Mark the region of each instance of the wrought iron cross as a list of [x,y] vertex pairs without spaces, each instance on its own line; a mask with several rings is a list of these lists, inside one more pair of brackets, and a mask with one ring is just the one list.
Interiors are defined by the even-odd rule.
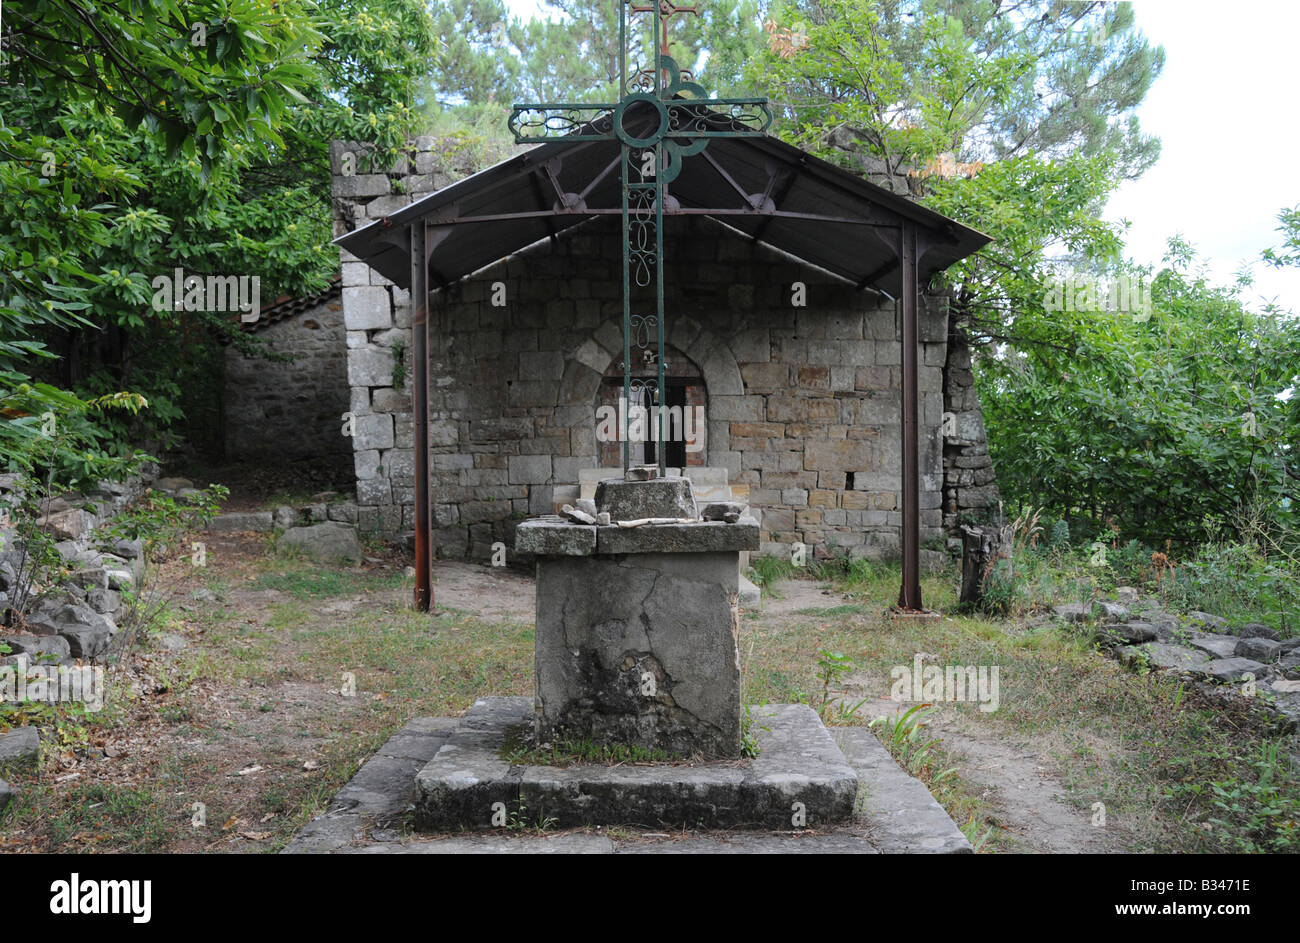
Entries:
[[[665,470],[665,327],[663,273],[663,215],[677,206],[667,187],[679,175],[684,159],[702,153],[711,138],[761,137],[773,121],[766,98],[712,98],[669,54],[668,23],[675,14],[698,14],[697,8],[667,0],[616,0],[620,5],[620,49],[619,102],[598,104],[562,103],[515,104],[508,123],[517,143],[617,140],[621,143],[623,286],[623,398],[628,407],[622,410],[623,468],[629,468],[629,431],[633,393],[640,400],[649,388],[657,405],[656,452],[661,476]],[[657,378],[654,382],[632,379],[632,349],[649,350],[651,331],[657,336]],[[654,313],[646,311],[650,289],[654,292]]]

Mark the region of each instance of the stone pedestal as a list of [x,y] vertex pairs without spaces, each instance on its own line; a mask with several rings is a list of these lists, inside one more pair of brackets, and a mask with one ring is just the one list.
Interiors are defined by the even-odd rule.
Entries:
[[[575,524],[559,518],[543,518],[522,523],[516,532],[516,549],[537,555],[536,685],[535,732],[539,742],[574,740],[660,750],[670,754],[726,758],[741,756],[738,580],[739,552],[758,548],[758,524],[747,517],[736,523],[714,522],[594,526]],[[680,517],[684,508],[695,506],[686,481],[678,479],[670,489],[663,481],[603,483],[598,509],[637,518]]]
[[[696,504],[689,482],[626,482],[602,481],[596,507],[617,521],[619,516],[672,522],[631,526],[578,524],[557,516],[524,521],[516,531],[516,549],[537,556],[536,695],[532,703],[522,698],[486,698],[476,703],[416,778],[416,815],[420,828],[506,827],[513,813],[564,827],[618,824],[681,828],[820,828],[852,817],[859,781],[816,714],[805,705],[767,705],[751,708],[757,757],[742,758],[737,564],[741,552],[759,548],[759,524],[745,515],[732,522],[691,520]],[[538,744],[586,740],[602,746],[637,747],[698,758],[689,763],[602,764],[563,757],[555,765],[529,761],[519,748],[530,721]]]

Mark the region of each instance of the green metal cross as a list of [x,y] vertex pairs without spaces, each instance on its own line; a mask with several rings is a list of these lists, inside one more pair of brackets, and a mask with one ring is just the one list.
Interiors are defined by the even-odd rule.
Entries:
[[[652,390],[659,409],[656,426],[657,455],[661,476],[665,468],[665,343],[663,273],[663,219],[668,185],[679,175],[685,158],[702,153],[711,138],[761,137],[773,121],[766,98],[712,98],[669,54],[667,28],[672,15],[698,13],[697,8],[663,0],[639,3],[634,0],[615,0],[620,3],[620,99],[616,104],[528,103],[514,105],[508,123],[517,143],[618,140],[622,143],[623,355],[623,467],[629,467],[629,432],[633,393],[643,396],[649,383],[631,380],[632,348],[648,351],[650,330],[657,332],[657,381]],[[648,294],[652,285],[655,296],[654,314],[632,312],[646,300],[633,295],[637,288]],[[647,32],[652,42],[647,54],[644,42]]]

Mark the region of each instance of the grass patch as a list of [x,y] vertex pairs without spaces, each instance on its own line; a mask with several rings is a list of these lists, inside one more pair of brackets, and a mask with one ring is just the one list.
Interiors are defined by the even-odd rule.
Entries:
[[534,765],[564,767],[587,764],[610,766],[619,765],[678,764],[686,762],[691,758],[658,749],[649,749],[634,745],[614,745],[593,743],[589,738],[572,738],[542,747],[532,744],[532,731],[530,725],[521,725],[508,732],[500,757],[513,765]]
[[302,565],[263,574],[254,581],[252,589],[274,590],[286,593],[298,600],[307,601],[398,588],[410,581],[400,573],[376,573],[368,571],[330,569],[325,567]]
[[77,787],[58,793],[48,786],[27,783],[0,821],[6,831],[23,830],[34,835],[50,847],[66,852],[148,853],[169,850],[179,828],[179,819],[169,813],[175,803],[155,787],[94,784]]

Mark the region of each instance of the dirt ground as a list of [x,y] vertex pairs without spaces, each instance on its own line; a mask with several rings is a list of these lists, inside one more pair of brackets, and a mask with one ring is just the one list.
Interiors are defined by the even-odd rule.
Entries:
[[[183,557],[161,568],[146,604],[164,607],[166,630],[138,640],[115,671],[125,693],[115,714],[93,724],[84,744],[56,729],[41,776],[20,786],[26,793],[0,827],[0,844],[8,851],[274,851],[328,804],[330,798],[383,739],[413,715],[457,712],[482,693],[529,694],[534,581],[521,571],[445,561],[436,564],[434,619],[411,612],[407,560],[388,550],[370,548],[360,570],[339,572],[275,559],[265,536],[207,535],[207,565],[200,570]],[[942,718],[932,727],[959,762],[959,775],[984,790],[1012,849],[1034,852],[1119,851],[1116,833],[1090,827],[1088,814],[1065,804],[1044,744],[1016,743],[967,715]],[[747,615],[747,628],[781,636],[850,601],[813,581],[783,582],[758,613]],[[439,661],[425,654],[459,645],[472,654],[461,663],[483,665],[472,679],[461,668],[440,674]]]

